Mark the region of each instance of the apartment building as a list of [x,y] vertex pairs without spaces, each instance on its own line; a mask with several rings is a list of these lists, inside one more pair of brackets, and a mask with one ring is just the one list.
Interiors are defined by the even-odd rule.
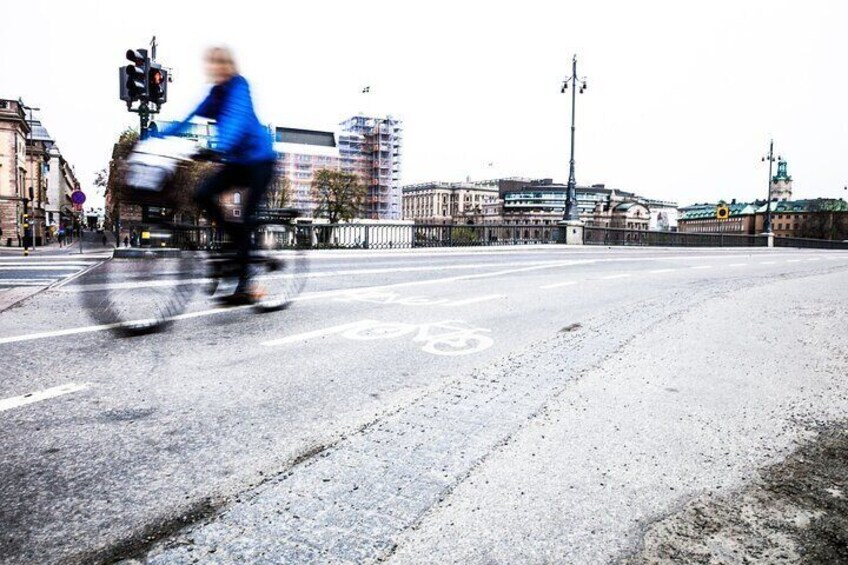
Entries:
[[367,187],[367,193],[362,216],[367,219],[384,220],[398,220],[402,218],[402,191],[400,183],[403,133],[402,122],[389,116],[379,117],[356,115],[340,123],[339,146],[340,167],[342,171],[358,174]]
[[287,179],[289,184],[289,206],[297,208],[304,216],[312,216],[317,206],[311,190],[312,182],[317,171],[323,169],[340,170],[340,153],[335,132],[283,127],[276,127],[274,148],[278,155],[278,174]]

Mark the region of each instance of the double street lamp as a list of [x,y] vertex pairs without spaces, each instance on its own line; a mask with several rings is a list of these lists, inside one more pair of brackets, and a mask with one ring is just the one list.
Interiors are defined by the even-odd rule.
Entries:
[[763,229],[763,233],[771,233],[772,224],[771,211],[772,194],[773,162],[782,160],[780,156],[775,157],[774,152],[774,144],[773,139],[770,142],[769,151],[767,155],[762,157],[761,162],[769,162],[768,188],[766,204],[766,210]]
[[586,77],[578,77],[577,72],[577,59],[575,54],[572,63],[572,75],[564,80],[561,89],[561,93],[565,94],[569,87],[569,83],[571,83],[571,93],[572,97],[571,112],[571,136],[569,177],[567,187],[566,202],[564,215],[563,219],[568,221],[575,220],[579,220],[579,209],[577,205],[576,188],[574,151],[575,147],[575,121],[576,95],[578,92],[582,94],[587,89]]

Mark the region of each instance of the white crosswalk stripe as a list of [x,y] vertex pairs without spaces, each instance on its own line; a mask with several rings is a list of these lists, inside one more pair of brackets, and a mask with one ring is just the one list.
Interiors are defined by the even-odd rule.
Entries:
[[33,287],[48,286],[76,275],[102,261],[107,256],[75,256],[64,255],[60,256],[30,257],[10,256],[0,257],[0,289],[19,287]]

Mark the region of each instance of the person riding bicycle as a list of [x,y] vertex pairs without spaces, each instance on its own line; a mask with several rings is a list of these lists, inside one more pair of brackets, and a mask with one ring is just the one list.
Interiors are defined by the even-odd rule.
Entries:
[[[239,268],[239,281],[230,302],[249,303],[255,300],[257,291],[250,282],[249,258],[252,232],[258,207],[266,193],[273,178],[276,158],[269,129],[261,124],[255,112],[248,83],[239,72],[232,52],[227,47],[211,47],[206,51],[205,58],[207,77],[213,86],[205,99],[182,121],[162,131],[161,136],[177,135],[187,129],[192,118],[199,117],[214,120],[217,131],[216,142],[212,151],[223,164],[222,168],[203,183],[194,196],[196,204],[230,235],[237,249],[236,258]],[[217,203],[218,195],[235,187],[246,187],[246,194],[242,199],[242,223],[237,223],[227,220],[223,210]]]

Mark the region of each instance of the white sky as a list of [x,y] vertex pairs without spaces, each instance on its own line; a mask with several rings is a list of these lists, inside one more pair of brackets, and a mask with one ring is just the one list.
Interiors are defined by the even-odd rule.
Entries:
[[[94,172],[106,164],[117,133],[138,121],[118,98],[118,70],[127,48],[145,47],[154,33],[159,40],[158,60],[175,71],[163,117],[179,118],[204,94],[201,53],[211,42],[231,45],[254,91],[260,119],[274,124],[329,129],[356,111],[387,112],[405,121],[403,183],[519,175],[567,180],[570,97],[559,93],[561,79],[569,73],[572,53],[579,54],[579,74],[588,76],[588,91],[578,99],[577,179],[580,184],[601,183],[684,204],[723,198],[754,199],[767,193],[767,168],[760,160],[772,135],[795,180],[795,197],[847,197],[848,83],[844,27],[848,21],[848,3],[839,0],[587,1],[556,2],[383,1],[159,1],[4,1],[0,42],[0,97],[23,98],[25,103],[42,108],[43,120],[90,194]],[[147,16],[133,16],[140,6]],[[359,93],[368,84],[372,94]]]

